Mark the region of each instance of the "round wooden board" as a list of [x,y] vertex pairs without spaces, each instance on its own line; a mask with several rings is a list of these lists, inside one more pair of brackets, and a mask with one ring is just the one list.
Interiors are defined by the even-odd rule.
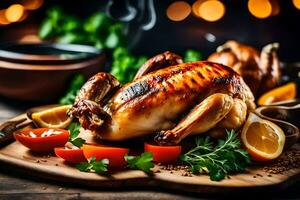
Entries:
[[[35,176],[39,176],[63,182],[72,182],[95,187],[119,188],[136,187],[153,187],[171,189],[201,193],[202,192],[212,192],[231,189],[246,189],[262,187],[273,187],[280,188],[300,179],[300,169],[292,169],[281,174],[277,174],[270,176],[262,170],[262,166],[252,166],[244,173],[230,176],[230,179],[226,179],[219,182],[211,181],[208,176],[204,175],[182,176],[183,171],[167,171],[156,165],[153,171],[159,170],[159,173],[153,173],[149,175],[137,170],[127,170],[115,172],[108,176],[103,176],[93,173],[87,173],[81,172],[72,166],[64,162],[60,158],[53,156],[47,157],[33,153],[18,142],[14,141],[0,149],[0,161],[4,162],[13,166],[21,168]],[[93,140],[89,132],[82,129],[80,135],[90,142]],[[300,151],[300,144],[293,145],[294,150]],[[25,117],[26,115],[24,114],[13,119]]]

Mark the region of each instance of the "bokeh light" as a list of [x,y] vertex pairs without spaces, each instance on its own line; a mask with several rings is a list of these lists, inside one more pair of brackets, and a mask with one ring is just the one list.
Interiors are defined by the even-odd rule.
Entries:
[[267,0],[249,0],[248,3],[248,8],[251,14],[256,17],[261,19],[269,17],[272,13],[272,7],[271,3]]
[[183,1],[174,1],[167,9],[167,13],[166,13],[168,18],[173,21],[181,21],[188,17],[191,12],[191,6],[187,3]]
[[18,41],[25,42],[37,42],[35,43],[41,42],[41,40],[37,35],[33,34],[27,34],[29,35],[25,35]]
[[300,0],[293,0],[293,2],[294,6],[298,9],[300,9]]
[[7,19],[6,20],[5,13],[6,9],[2,9],[1,11],[0,9],[0,25],[6,25],[10,23]]
[[270,0],[271,5],[272,7],[272,11],[271,15],[274,16],[278,15],[279,14],[281,9],[280,10],[279,0]]
[[30,10],[35,10],[41,7],[42,3],[43,5],[44,0],[22,0],[21,4],[23,5],[25,9]]
[[220,20],[224,15],[225,13],[225,8],[224,4],[220,1],[216,0],[209,0],[202,2],[199,7],[198,12],[200,17],[207,21],[212,22]]
[[12,5],[5,10],[5,15],[6,19],[10,22],[16,22],[21,19],[24,13],[24,7],[22,5],[18,4],[14,4]]
[[195,16],[200,17],[201,17],[199,11],[199,9],[200,5],[206,0],[197,0],[197,1],[193,3],[192,7],[192,11]]

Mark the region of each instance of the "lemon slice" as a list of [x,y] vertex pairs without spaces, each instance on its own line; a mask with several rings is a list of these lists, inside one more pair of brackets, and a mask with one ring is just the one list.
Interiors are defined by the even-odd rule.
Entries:
[[71,119],[67,114],[67,111],[73,106],[71,105],[63,105],[65,106],[60,106],[49,109],[39,112],[33,113],[31,117],[32,119],[35,123],[37,125],[40,127],[53,128],[63,128],[61,129],[67,128],[72,121],[72,117]]
[[259,117],[253,113],[250,113],[246,122],[243,128],[241,136],[243,144],[251,156],[253,160],[260,161],[266,161],[274,159],[281,155],[284,147],[285,141],[285,135],[281,128],[277,125],[272,122],[263,119]]

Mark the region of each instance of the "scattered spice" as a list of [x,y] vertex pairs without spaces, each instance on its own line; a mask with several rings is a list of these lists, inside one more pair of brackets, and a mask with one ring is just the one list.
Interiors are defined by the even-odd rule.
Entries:
[[47,160],[45,159],[41,159],[42,162],[47,162]]
[[[181,176],[185,176],[192,177],[192,174],[190,170],[189,166],[185,165],[170,165],[172,164],[166,165],[161,165],[160,163],[159,167],[161,170],[165,170],[169,171],[170,174],[174,174],[176,171],[179,172],[180,172]],[[157,172],[158,173],[161,171]]]
[[42,190],[46,190],[48,188],[44,186],[43,188],[42,186]]
[[35,162],[38,163],[40,163],[40,160],[37,159]]
[[300,167],[300,152],[294,149],[294,150],[289,151],[284,153],[281,157],[263,168],[263,171],[269,173],[270,175],[273,174],[281,174],[286,171],[293,169],[296,169]]

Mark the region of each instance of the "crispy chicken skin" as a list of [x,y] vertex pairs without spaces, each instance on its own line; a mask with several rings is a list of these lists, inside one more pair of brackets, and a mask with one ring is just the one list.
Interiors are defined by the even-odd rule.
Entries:
[[[151,134],[158,133],[155,139],[159,143],[165,145],[170,145],[179,143],[182,139],[189,135],[202,133],[213,129],[217,130],[218,124],[225,128],[228,127],[238,129],[245,120],[245,116],[248,111],[255,108],[254,98],[249,88],[244,82],[240,75],[230,68],[223,65],[210,62],[203,62],[199,61],[171,66],[148,73],[138,72],[139,76],[133,81],[116,90],[113,89],[114,94],[110,94],[111,98],[103,104],[99,100],[108,95],[99,90],[100,98],[96,97],[95,93],[99,88],[95,89],[99,83],[103,83],[107,73],[98,73],[87,82],[69,113],[78,118],[83,128],[91,130],[94,134],[103,139],[113,141],[120,141]],[[233,115],[234,119],[226,118],[227,115]],[[147,65],[147,71],[151,71],[151,65]],[[242,111],[236,112],[237,104]],[[142,67],[141,71],[146,71]],[[92,95],[87,91],[92,91]],[[107,84],[104,88],[108,88]]]

